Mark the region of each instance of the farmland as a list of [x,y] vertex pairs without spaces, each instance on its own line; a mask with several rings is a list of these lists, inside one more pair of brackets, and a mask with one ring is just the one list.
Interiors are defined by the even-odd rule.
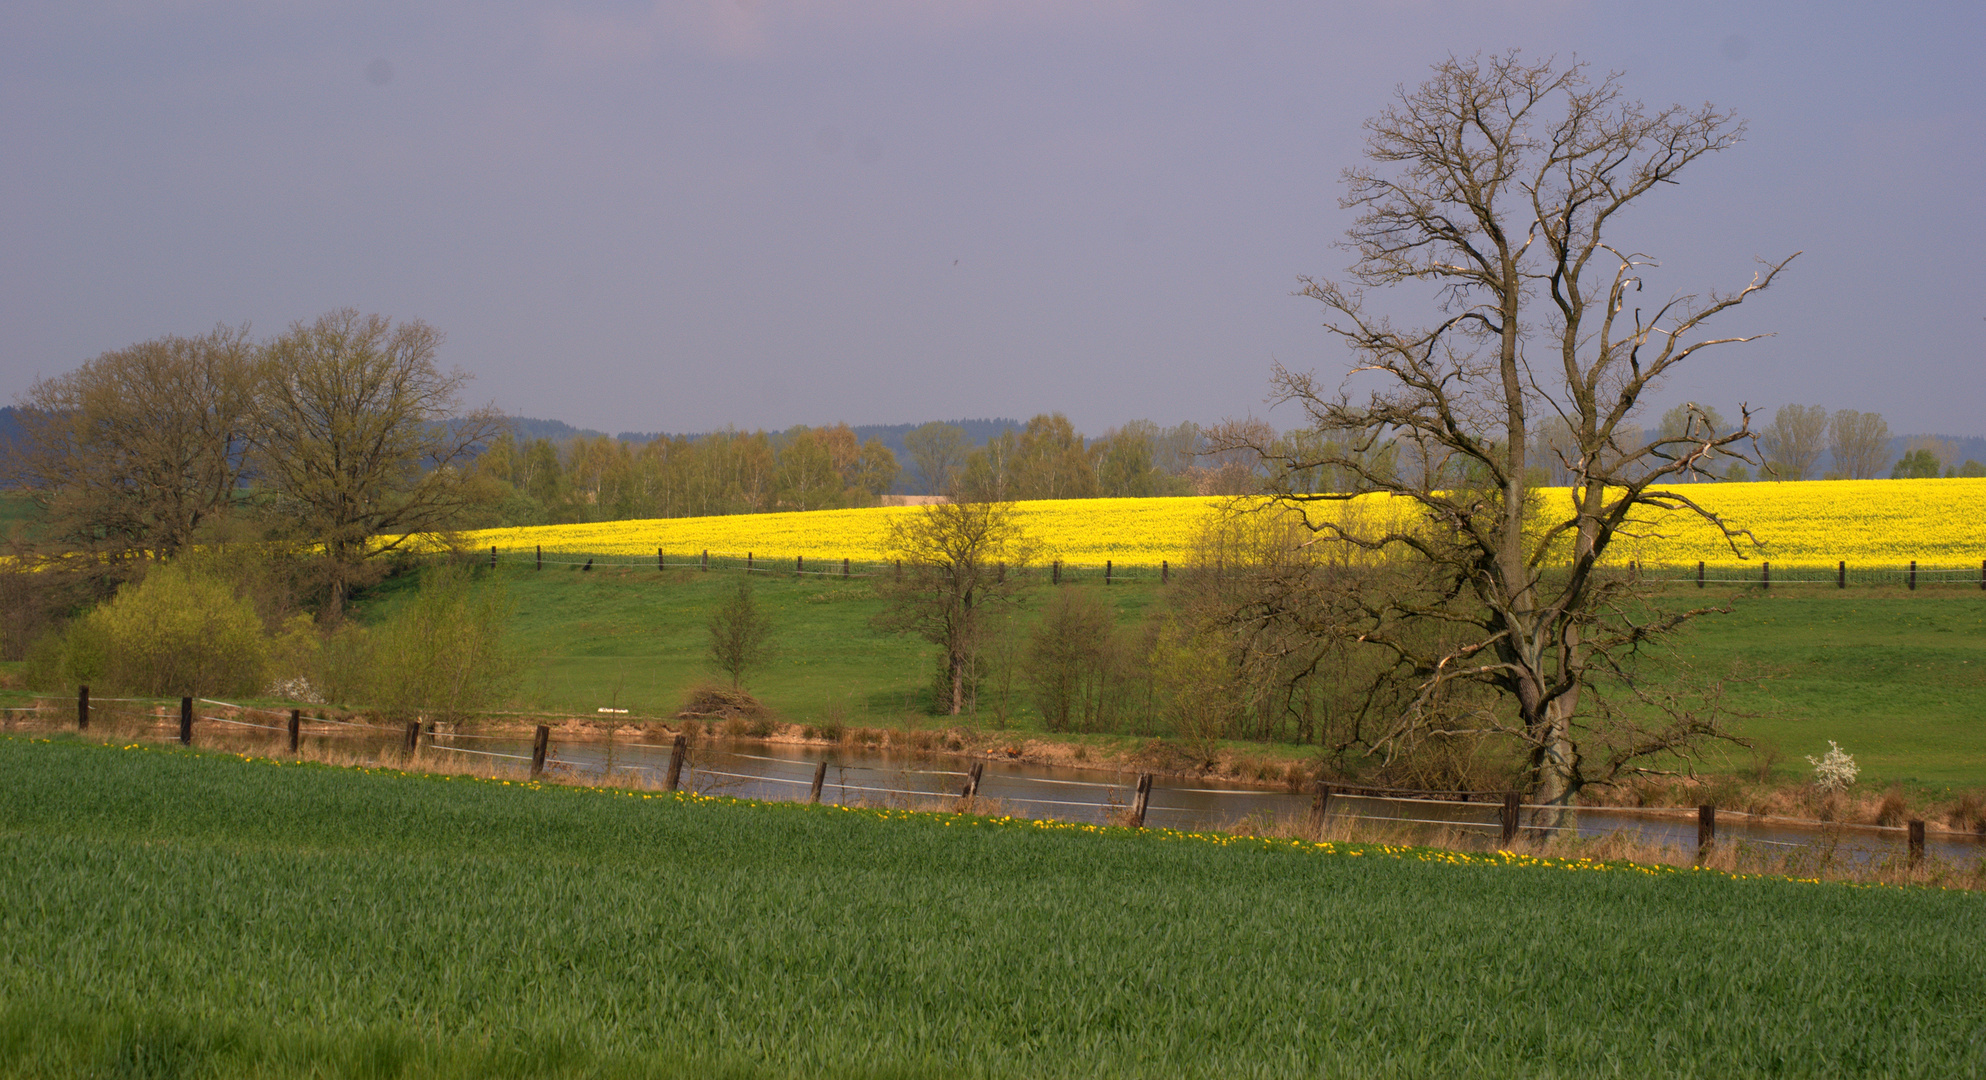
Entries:
[[1986,1024],[1973,999],[1986,970],[1986,909],[1978,894],[1731,879],[1720,874],[1398,849],[1191,836],[413,776],[180,751],[0,739],[0,921],[0,1072],[11,1075],[616,1076],[622,1075],[907,1076],[1958,1075],[1985,1069]]
[[[1986,555],[1986,542],[1976,525],[1977,507],[1986,504],[1986,478],[1677,485],[1692,500],[1756,535],[1763,546],[1751,556],[1785,567],[1832,567],[1837,563],[1895,566],[1915,560],[1928,565],[1976,567]],[[523,553],[541,546],[548,552],[652,559],[660,549],[676,560],[702,553],[773,560],[880,561],[888,558],[888,522],[914,508],[887,508],[647,520],[484,530],[462,535],[466,546]],[[1227,500],[1201,498],[1050,500],[1015,504],[1023,527],[1044,546],[1044,558],[1099,566],[1107,559],[1127,566],[1189,563],[1206,519]],[[1727,565],[1741,562],[1709,527],[1681,512],[1653,516],[1609,552],[1616,562],[1636,561],[1655,566],[1693,566],[1698,560]],[[1405,500],[1366,495],[1348,505],[1370,522],[1403,520]],[[1567,488],[1544,488],[1538,496],[1548,513],[1567,498]],[[1312,513],[1343,514],[1340,504],[1321,504]]]

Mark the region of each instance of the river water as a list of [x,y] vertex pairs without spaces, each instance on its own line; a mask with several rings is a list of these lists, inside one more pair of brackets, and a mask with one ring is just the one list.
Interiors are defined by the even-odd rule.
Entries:
[[[919,755],[895,755],[874,750],[752,743],[690,746],[681,781],[683,788],[705,794],[780,801],[805,801],[818,763],[828,762],[821,798],[824,803],[933,809],[955,803],[968,775],[963,761]],[[1120,819],[1133,801],[1137,777],[1133,773],[985,760],[977,807],[1018,816],[1102,824]],[[1155,779],[1145,820],[1148,826],[1192,830],[1306,821],[1313,796],[1200,779]],[[1493,847],[1499,838],[1500,804],[1333,795],[1331,818],[1350,818],[1394,833],[1407,842],[1443,833],[1447,841]],[[1859,861],[1901,856],[1906,848],[1905,830],[1860,826],[1823,827],[1726,811],[1717,815],[1717,840],[1781,848],[1832,847],[1834,857]],[[639,774],[658,783],[667,775],[671,744],[633,740],[570,740],[553,742],[547,766],[584,778]],[[1551,826],[1591,839],[1623,831],[1639,833],[1644,842],[1694,847],[1697,836],[1696,813],[1584,806]],[[525,740],[436,736],[433,750],[492,754],[529,763],[530,744]],[[1954,863],[1986,857],[1986,844],[1967,834],[1933,833],[1927,837],[1926,853]]]

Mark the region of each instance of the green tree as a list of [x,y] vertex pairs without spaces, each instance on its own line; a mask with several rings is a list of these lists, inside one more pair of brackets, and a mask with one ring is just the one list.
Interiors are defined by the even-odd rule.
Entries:
[[128,558],[171,558],[190,542],[199,528],[233,508],[240,484],[251,413],[249,378],[254,352],[246,327],[219,327],[201,338],[163,337],[104,354],[61,376],[37,381],[26,395],[19,416],[26,436],[9,450],[5,481],[30,493],[46,520],[43,536],[66,552],[96,554],[111,569]]
[[93,610],[70,629],[63,646],[64,683],[94,683],[113,690],[148,696],[230,696],[260,693],[268,674],[270,643],[252,601],[238,594],[225,579],[184,558],[151,566],[141,580],[121,586],[113,599]]
[[746,672],[764,661],[769,655],[773,626],[771,616],[759,608],[748,576],[740,576],[736,591],[725,603],[713,610],[708,624],[710,661],[729,678],[734,689],[742,689]]
[[455,564],[442,564],[424,569],[416,595],[389,618],[367,632],[365,688],[372,703],[396,718],[460,723],[477,711],[500,705],[516,689],[525,661],[510,643],[509,630],[516,609],[499,577],[482,576]]
[[1936,454],[1931,449],[1919,448],[1908,452],[1898,460],[1891,473],[1892,479],[1936,478],[1940,476],[1941,466]]
[[467,483],[476,454],[502,431],[501,418],[488,408],[460,415],[459,395],[469,376],[461,372],[444,372],[435,362],[442,335],[418,320],[399,323],[347,308],[292,327],[263,351],[254,382],[253,460],[274,512],[290,519],[300,537],[323,547],[326,618],[341,618],[350,590],[375,555],[404,546],[406,539],[450,526],[471,505],[480,487]]

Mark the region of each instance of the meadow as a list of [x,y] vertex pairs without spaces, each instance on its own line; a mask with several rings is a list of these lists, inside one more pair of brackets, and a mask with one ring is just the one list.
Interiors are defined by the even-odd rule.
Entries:
[[3,737],[0,751],[0,1074],[136,1076],[1083,1076],[1951,1076],[1986,1070],[1986,1013],[1978,1008],[1986,902],[1979,894],[1732,878],[1720,873],[1397,848],[1191,835],[406,775],[177,750]]
[[[1669,586],[1662,602],[1729,605],[1731,613],[1698,619],[1678,641],[1677,655],[1703,674],[1730,678],[1726,702],[1736,731],[1758,741],[1765,763],[1749,751],[1715,751],[1709,769],[1752,778],[1764,764],[1766,780],[1784,783],[1811,777],[1805,756],[1825,753],[1830,738],[1846,747],[1863,767],[1863,786],[1899,783],[1930,796],[1951,788],[1979,788],[1986,779],[1986,652],[1986,595],[1975,588],[1779,588]],[[523,686],[524,704],[549,711],[588,714],[601,707],[629,708],[633,716],[672,716],[692,685],[712,677],[706,656],[708,612],[736,588],[737,573],[547,567],[543,572],[508,564],[494,572],[517,605],[515,632],[533,661]],[[750,690],[780,717],[797,724],[935,728],[961,722],[929,713],[929,687],[937,659],[932,647],[910,637],[880,632],[870,622],[883,604],[867,581],[777,573],[754,574],[755,596],[775,622],[774,655],[747,679]],[[1091,573],[1074,586],[1107,598],[1127,632],[1166,602],[1167,590],[1149,578],[1107,587]],[[1021,683],[1015,683],[1003,718],[989,693],[964,724],[988,733],[1047,734]],[[1107,754],[1135,749],[1162,732],[1135,727],[1112,733],[1053,736]],[[382,618],[413,589],[411,574],[366,594],[359,617]],[[1005,616],[1005,633],[1021,641],[1051,592],[1041,587]],[[1316,747],[1231,743],[1233,752],[1308,761]]]
[[[1860,566],[1900,566],[1913,560],[1934,566],[1977,567],[1986,556],[1986,544],[1977,527],[1978,508],[1986,505],[1986,479],[1947,479],[1676,484],[1675,488],[1703,507],[1754,533],[1762,546],[1749,556],[1785,568],[1832,568],[1839,560]],[[461,534],[460,543],[475,549],[497,548],[515,557],[545,552],[652,560],[660,548],[672,561],[712,553],[713,557],[791,562],[796,556],[823,563],[883,561],[889,558],[888,522],[916,508],[877,508],[492,529]],[[1137,566],[1189,563],[1208,516],[1232,500],[1196,498],[1050,500],[1015,504],[1020,524],[1043,545],[1043,559],[1100,567],[1106,560]],[[1652,566],[1693,567],[1699,559],[1720,567],[1746,563],[1713,530],[1685,512],[1652,513],[1610,551],[1614,562],[1636,561]],[[1349,503],[1312,504],[1313,515],[1358,515],[1367,522],[1403,520],[1411,504],[1385,496],[1364,496]],[[1537,495],[1547,511],[1569,497],[1568,488],[1542,488]]]

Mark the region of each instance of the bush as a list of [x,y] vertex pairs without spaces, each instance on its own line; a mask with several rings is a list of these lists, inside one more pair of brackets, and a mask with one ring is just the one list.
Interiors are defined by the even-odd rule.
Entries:
[[426,569],[413,600],[382,624],[363,636],[368,640],[327,641],[326,651],[341,650],[340,663],[362,663],[358,680],[370,699],[390,716],[458,722],[471,712],[500,703],[512,693],[521,674],[522,660],[508,644],[508,629],[514,608],[499,580],[487,579],[477,588],[471,571],[451,564]]
[[41,649],[31,664],[46,682],[64,685],[86,683],[145,696],[227,696],[255,694],[261,689],[269,669],[270,647],[254,605],[223,580],[190,562],[176,561],[152,567],[139,582],[120,587],[115,597],[73,624],[54,645]]

